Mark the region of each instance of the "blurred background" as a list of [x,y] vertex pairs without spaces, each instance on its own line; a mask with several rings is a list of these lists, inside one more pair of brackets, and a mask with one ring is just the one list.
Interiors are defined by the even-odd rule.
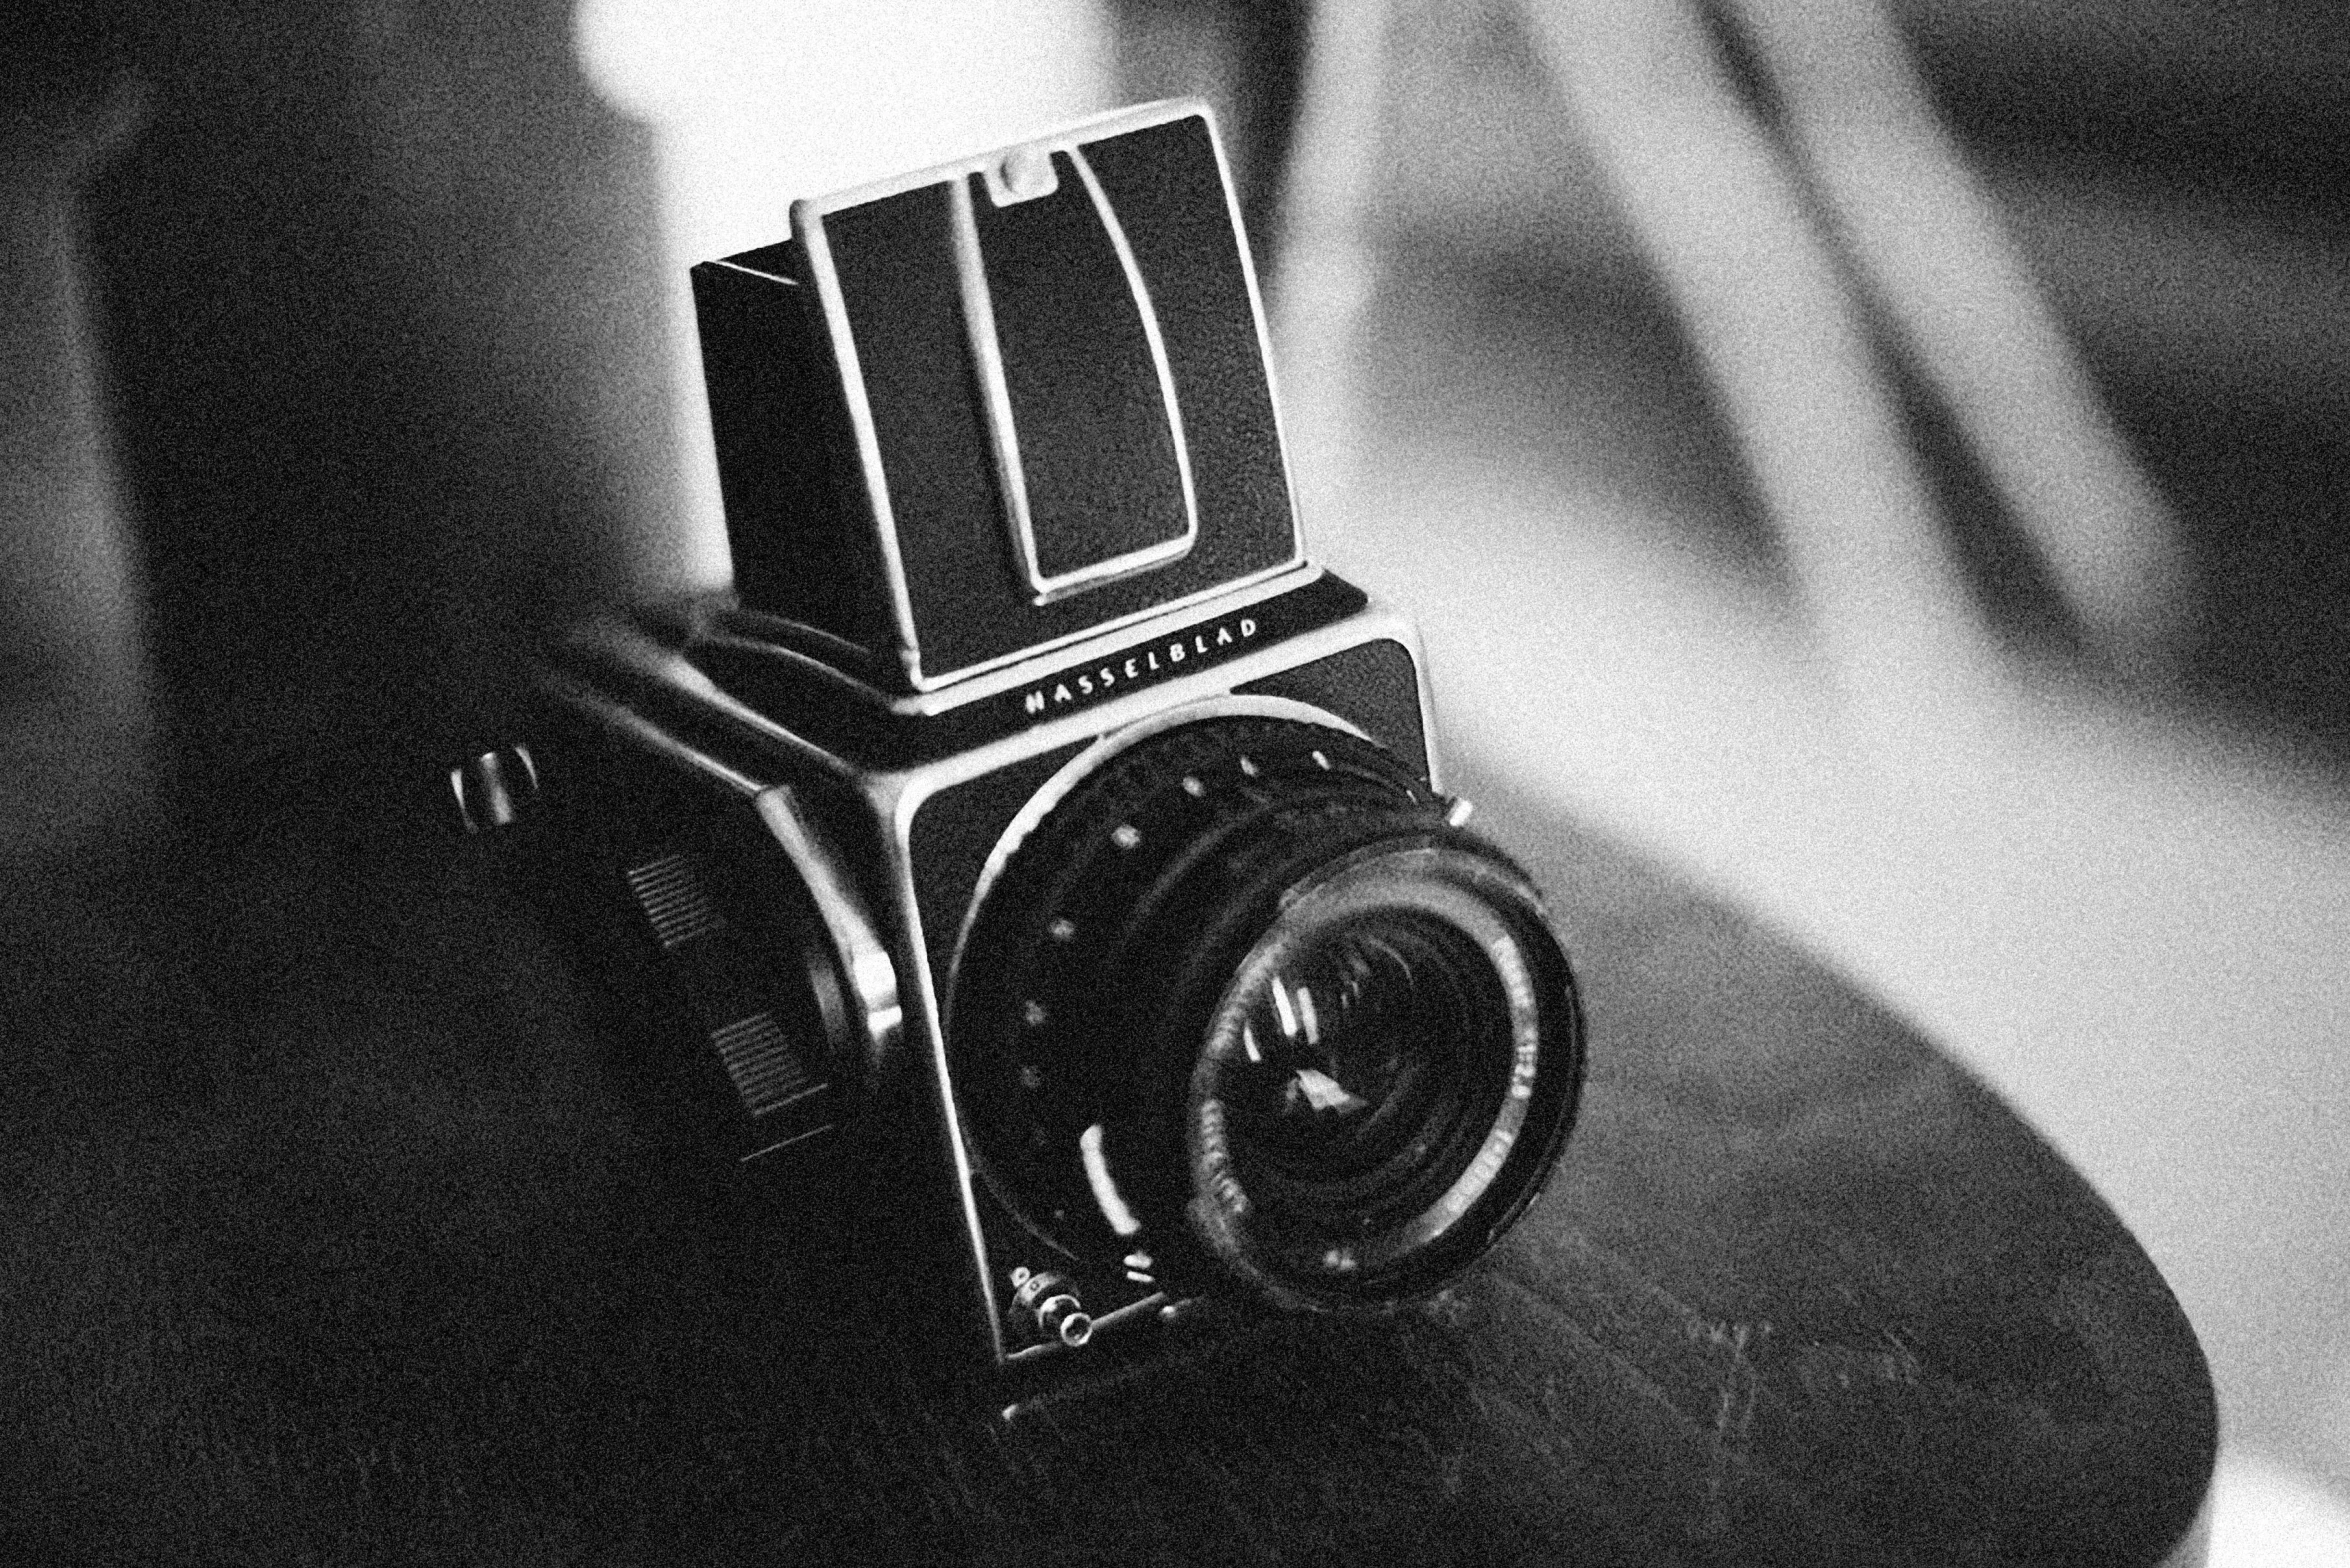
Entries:
[[[1254,228],[1310,546],[1422,617],[1450,748],[1545,807],[1596,824],[1797,939],[1995,1084],[2107,1195],[2178,1291],[2211,1357],[2226,1426],[2214,1561],[2335,1561],[2350,1547],[2350,759],[2350,392],[2350,21],[2317,0],[1889,0],[1371,0],[1341,5],[1049,0],[755,5],[553,0],[491,11],[421,0],[300,6],[69,8],[9,64],[0,498],[0,857],[13,881],[11,1006],[102,1038],[155,998],[72,1005],[113,971],[88,889],[125,877],[163,827],[225,855],[278,798],[396,783],[507,723],[519,653],[596,603],[723,584],[728,573],[684,285],[685,265],[780,238],[789,200],[956,155],[1146,97],[1199,93],[1217,106]],[[263,982],[300,944],[242,935],[215,953],[221,983]],[[7,1066],[16,1105],[40,1104],[51,1037]]]

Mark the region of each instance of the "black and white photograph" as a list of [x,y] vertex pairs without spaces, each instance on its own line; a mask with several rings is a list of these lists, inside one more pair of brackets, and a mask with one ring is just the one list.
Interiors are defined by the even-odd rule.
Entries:
[[0,69],[0,1565],[281,1565],[1254,1564],[2329,1568],[2350,1558],[2350,11],[2311,0],[282,0],[91,0],[11,12]]

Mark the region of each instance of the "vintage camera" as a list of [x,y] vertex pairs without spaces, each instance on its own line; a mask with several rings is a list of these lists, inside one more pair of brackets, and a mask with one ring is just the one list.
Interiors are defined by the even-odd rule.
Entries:
[[[1228,1301],[1309,1312],[1378,1312],[1432,1294],[1488,1249],[1537,1194],[1570,1132],[1582,1074],[1581,1026],[1571,973],[1532,884],[1440,788],[1414,630],[1303,556],[1268,369],[1262,308],[1209,114],[1174,102],[794,208],[790,240],[692,269],[736,581],[735,596],[592,628],[549,665],[543,683],[556,717],[538,760],[569,845],[606,873],[693,1041],[679,1063],[717,1091],[704,1137],[783,1180],[879,1145],[900,1151],[860,1170],[935,1168],[968,1258],[926,1260],[927,1279],[961,1273],[1014,1399],[1159,1346]],[[477,762],[459,793],[499,815],[527,758]]]

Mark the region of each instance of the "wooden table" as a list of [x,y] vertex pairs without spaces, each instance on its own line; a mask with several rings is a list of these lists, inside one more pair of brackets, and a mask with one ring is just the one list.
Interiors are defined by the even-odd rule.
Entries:
[[705,1191],[646,1134],[606,1060],[610,1020],[491,866],[334,762],[278,793],[305,803],[237,821],[169,860],[30,898],[8,929],[12,1072],[0,1358],[0,1555],[11,1561],[669,1563],[806,1561],[1680,1563],[2197,1562],[2215,1419],[2202,1356],[2167,1289],[2118,1221],[2052,1151],[1946,1057],[1784,944],[1585,834],[1519,810],[1471,777],[1489,833],[1520,850],[1553,896],[1587,989],[1594,1064],[1581,1130],[1555,1183],[1495,1261],[1430,1308],[1389,1322],[1264,1333],[1195,1366],[1002,1429],[939,1353],[931,1306],[877,1288],[823,1224],[853,1193],[783,1214]]

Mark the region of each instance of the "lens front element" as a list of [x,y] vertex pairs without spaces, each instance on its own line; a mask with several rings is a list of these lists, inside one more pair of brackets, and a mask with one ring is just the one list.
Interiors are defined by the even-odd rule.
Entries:
[[1225,1262],[1269,1290],[1356,1293],[1351,1284],[1427,1256],[1492,1189],[1522,1132],[1542,1061],[1542,1020],[1532,966],[1518,933],[1493,904],[1480,861],[1431,846],[1371,853],[1293,899],[1246,958],[1210,1022],[1187,1103],[1194,1223]]

